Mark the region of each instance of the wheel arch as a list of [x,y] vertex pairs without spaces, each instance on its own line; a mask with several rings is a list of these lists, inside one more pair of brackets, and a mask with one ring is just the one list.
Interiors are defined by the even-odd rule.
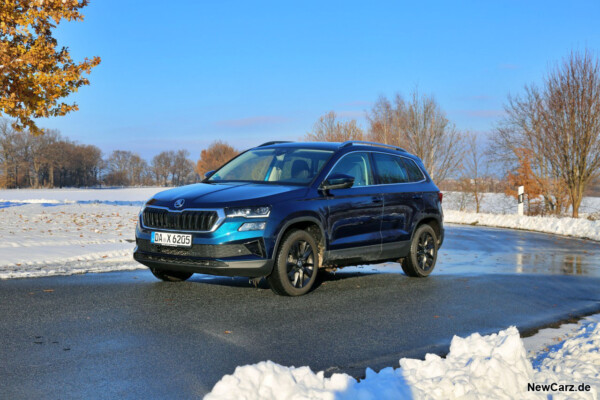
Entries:
[[442,245],[443,239],[443,226],[441,221],[438,216],[433,216],[429,215],[431,216],[426,216],[419,220],[415,226],[411,235],[411,241],[414,236],[414,234],[421,225],[427,224],[431,226],[435,233],[438,241],[438,247]]
[[293,229],[309,230],[317,234],[315,238],[319,246],[319,257],[322,264],[323,260],[323,256],[326,245],[326,234],[321,222],[318,218],[310,216],[303,216],[294,218],[286,222],[279,231],[273,250],[272,258],[275,259],[281,242],[287,232],[291,231]]

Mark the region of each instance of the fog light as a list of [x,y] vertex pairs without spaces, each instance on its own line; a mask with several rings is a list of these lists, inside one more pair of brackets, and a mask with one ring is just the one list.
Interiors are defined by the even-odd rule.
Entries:
[[253,231],[264,230],[266,226],[266,222],[262,221],[264,222],[249,222],[242,224],[238,230],[239,231]]

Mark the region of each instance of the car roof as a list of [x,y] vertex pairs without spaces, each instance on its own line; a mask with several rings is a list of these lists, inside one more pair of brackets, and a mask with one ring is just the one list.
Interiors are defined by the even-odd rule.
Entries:
[[344,149],[344,153],[358,150],[365,151],[376,151],[400,155],[415,159],[419,159],[416,156],[398,147],[390,146],[382,144],[366,142],[358,142],[346,142],[343,143],[339,142],[268,142],[255,148],[292,148],[313,149],[337,151]]
[[263,144],[257,148],[295,148],[312,149],[333,150],[337,150],[341,147],[341,143],[337,142],[267,142],[272,144]]

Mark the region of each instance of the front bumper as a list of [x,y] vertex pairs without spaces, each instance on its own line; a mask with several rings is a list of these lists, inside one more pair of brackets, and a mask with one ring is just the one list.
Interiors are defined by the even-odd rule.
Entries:
[[141,217],[136,227],[136,247],[134,251],[134,259],[150,268],[168,271],[179,271],[227,276],[261,277],[271,274],[274,262],[270,257],[272,241],[264,231],[239,231],[240,226],[249,220],[243,218],[231,218],[215,224],[216,229],[208,231],[191,232],[185,231],[180,232],[192,234],[192,244],[191,248],[161,246],[151,242],[151,233],[165,230],[145,227]]

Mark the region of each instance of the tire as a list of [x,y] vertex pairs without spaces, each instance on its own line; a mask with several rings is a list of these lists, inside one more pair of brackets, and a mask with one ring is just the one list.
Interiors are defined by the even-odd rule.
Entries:
[[193,274],[193,273],[177,271],[169,271],[153,268],[149,269],[155,277],[161,280],[169,282],[179,282],[184,281],[190,278]]
[[303,230],[294,230],[287,233],[278,249],[276,261],[272,273],[266,278],[272,291],[279,295],[290,296],[300,296],[310,291],[316,279],[320,262],[317,242],[313,236],[308,232]]
[[417,228],[413,236],[410,248],[410,252],[408,256],[402,260],[401,266],[406,275],[413,277],[428,277],[434,269],[437,258],[437,237],[432,227],[426,223]]

